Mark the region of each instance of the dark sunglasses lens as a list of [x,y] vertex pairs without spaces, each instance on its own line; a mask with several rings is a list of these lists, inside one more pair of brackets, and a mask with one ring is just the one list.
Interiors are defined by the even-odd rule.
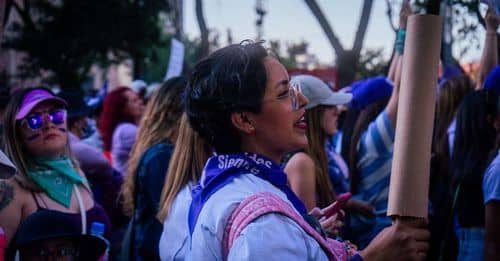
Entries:
[[63,110],[60,110],[52,112],[48,115],[50,115],[50,119],[52,123],[56,124],[56,125],[64,123],[65,119],[65,112]]
[[36,130],[40,129],[43,125],[43,116],[41,115],[31,115],[33,116],[28,116],[26,119],[26,121],[30,129],[35,130]]

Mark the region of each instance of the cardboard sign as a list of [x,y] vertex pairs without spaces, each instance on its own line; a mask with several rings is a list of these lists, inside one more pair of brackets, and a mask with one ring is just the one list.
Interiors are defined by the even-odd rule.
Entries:
[[388,210],[387,215],[392,216],[427,218],[429,181],[432,138],[437,84],[439,59],[441,43],[442,17],[433,15],[413,15],[408,18],[401,82],[399,98],[396,132],[389,193]]

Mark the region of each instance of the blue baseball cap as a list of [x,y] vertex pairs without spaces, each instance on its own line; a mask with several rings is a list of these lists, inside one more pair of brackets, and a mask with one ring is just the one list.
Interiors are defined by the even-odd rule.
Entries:
[[365,108],[369,105],[383,98],[390,97],[392,93],[393,88],[393,84],[390,80],[383,76],[379,76],[356,82],[351,85],[351,90],[353,97],[351,104],[351,108],[361,110]]

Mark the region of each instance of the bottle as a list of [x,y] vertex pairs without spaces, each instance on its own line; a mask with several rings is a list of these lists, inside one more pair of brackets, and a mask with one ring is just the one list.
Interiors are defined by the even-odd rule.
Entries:
[[101,238],[105,241],[107,246],[106,249],[105,253],[97,260],[100,261],[108,261],[109,249],[109,241],[104,238],[105,224],[98,222],[93,222],[91,225],[91,227],[90,234]]

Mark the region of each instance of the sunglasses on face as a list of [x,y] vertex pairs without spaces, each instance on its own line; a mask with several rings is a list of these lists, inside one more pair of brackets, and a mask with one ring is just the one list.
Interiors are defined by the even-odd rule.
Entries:
[[50,122],[51,122],[56,125],[59,125],[64,123],[66,119],[66,110],[62,109],[61,109],[46,113],[37,113],[31,114],[24,118],[22,124],[26,124],[28,128],[34,131],[38,131],[39,130],[44,126],[45,120],[44,122],[45,115],[47,115]]

